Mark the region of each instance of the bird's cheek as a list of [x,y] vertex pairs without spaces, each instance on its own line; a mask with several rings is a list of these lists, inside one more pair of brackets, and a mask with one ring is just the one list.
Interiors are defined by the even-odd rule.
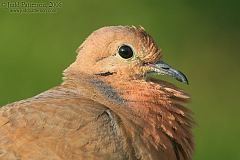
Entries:
[[138,78],[138,77],[143,75],[143,73],[141,67],[137,64],[129,64],[129,65],[124,67],[124,68],[121,69],[121,71],[124,75],[128,75],[128,76],[133,78],[131,79],[135,79]]

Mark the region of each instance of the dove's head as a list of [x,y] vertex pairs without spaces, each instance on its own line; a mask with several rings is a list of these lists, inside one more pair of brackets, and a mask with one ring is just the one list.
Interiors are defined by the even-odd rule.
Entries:
[[104,27],[92,33],[78,49],[78,56],[76,62],[71,65],[69,69],[79,73],[83,73],[91,75],[100,76],[98,77],[116,76],[122,79],[137,79],[146,77],[146,75],[150,73],[156,74],[155,77],[163,75],[168,75],[184,83],[188,83],[186,76],[181,72],[174,69],[170,66],[162,61],[161,58],[162,57],[161,50],[156,44],[151,36],[141,27],[117,26],[112,26],[110,27]]
[[[113,126],[114,133],[128,133],[132,137],[131,144],[136,152],[140,155],[141,159],[191,159],[193,148],[193,144],[191,130],[193,121],[189,110],[181,106],[190,99],[184,92],[165,82],[154,79],[147,79],[147,74],[152,73],[159,79],[163,75],[168,75],[184,83],[188,83],[186,76],[182,73],[172,68],[161,60],[162,55],[160,50],[150,35],[146,33],[142,27],[113,26],[102,28],[92,33],[77,50],[78,54],[76,61],[65,71],[65,83],[68,87],[72,86],[73,90],[77,90],[80,94],[104,106],[109,119]],[[150,151],[156,158],[151,157],[143,158],[150,155]],[[150,150],[141,150],[143,145]],[[122,126],[123,130],[118,129]],[[162,151],[166,154],[161,155]]]

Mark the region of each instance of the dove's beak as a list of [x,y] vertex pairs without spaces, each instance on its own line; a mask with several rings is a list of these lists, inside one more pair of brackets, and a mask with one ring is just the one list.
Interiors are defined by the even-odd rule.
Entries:
[[168,75],[172,77],[181,82],[188,84],[188,81],[186,76],[181,72],[177,70],[176,70],[169,65],[162,61],[157,61],[156,63],[152,64],[150,63],[146,64],[148,68],[148,73],[153,73],[157,75],[155,76],[164,75]]

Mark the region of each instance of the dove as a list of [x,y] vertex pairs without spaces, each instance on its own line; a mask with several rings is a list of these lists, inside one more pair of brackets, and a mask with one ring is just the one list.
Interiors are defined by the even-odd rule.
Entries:
[[194,149],[192,130],[194,122],[191,110],[185,107],[191,98],[184,91],[161,79],[165,74],[181,82],[188,84],[186,76],[163,61],[161,49],[143,27],[127,26],[107,26],[94,31],[80,46],[77,50],[76,61],[63,71],[63,82],[57,86],[50,89],[31,98],[5,105],[0,108],[0,160],[7,160],[127,160],[191,160]]

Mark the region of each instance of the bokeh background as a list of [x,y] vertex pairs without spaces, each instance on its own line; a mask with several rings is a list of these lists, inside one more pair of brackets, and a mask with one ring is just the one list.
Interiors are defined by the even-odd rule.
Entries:
[[[240,88],[240,76],[239,72],[240,66],[240,1],[229,0],[185,0],[181,1],[177,0],[171,0],[167,1],[159,0],[123,0],[119,1],[107,0],[77,0],[67,1],[61,0],[62,6],[58,8],[56,13],[13,13],[2,4],[10,1],[1,0],[0,17],[0,106],[15,101],[27,98],[35,95],[62,82],[62,71],[71,63],[75,60],[76,55],[75,50],[88,35],[93,31],[103,26],[114,25],[142,25],[154,38],[157,43],[164,51],[164,58],[168,63],[184,72],[188,77],[191,84],[187,86],[169,78],[166,79],[186,90],[192,97],[192,102],[188,107],[192,109],[195,114],[194,116],[197,122],[194,132],[196,144],[196,150],[194,156],[194,160],[211,160],[215,159],[222,160],[240,160],[240,98],[239,94]],[[50,2],[48,1],[40,0],[31,2]]]

